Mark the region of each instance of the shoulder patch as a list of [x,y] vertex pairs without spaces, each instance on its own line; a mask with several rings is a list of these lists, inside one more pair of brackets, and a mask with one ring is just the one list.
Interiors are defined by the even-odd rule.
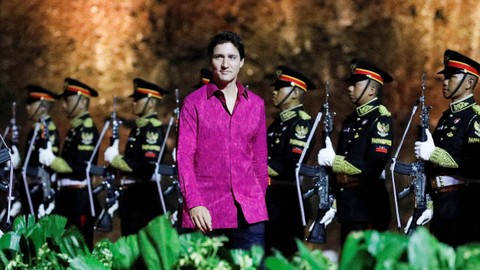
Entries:
[[94,127],[93,126],[93,122],[92,118],[88,118],[83,122],[83,126],[87,127],[88,128]]
[[379,107],[379,111],[381,115],[387,116],[391,116],[391,114],[385,106],[381,105]]
[[472,107],[474,111],[477,115],[480,115],[480,105],[476,104],[474,105],[472,106],[474,107]]
[[157,127],[162,125],[162,122],[159,120],[154,118],[150,118],[150,123],[155,127]]
[[305,111],[299,111],[298,113],[301,119],[306,120],[310,120],[311,118],[310,114],[309,116]]

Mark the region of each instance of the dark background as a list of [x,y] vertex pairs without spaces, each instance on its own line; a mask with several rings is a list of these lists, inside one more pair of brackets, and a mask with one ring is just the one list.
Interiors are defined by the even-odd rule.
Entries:
[[[55,92],[61,92],[64,78],[71,77],[81,80],[99,91],[100,97],[92,100],[91,111],[99,130],[110,114],[113,94],[119,97],[119,117],[132,121],[131,102],[126,96],[132,92],[132,78],[140,77],[157,83],[167,89],[180,88],[181,99],[190,92],[199,79],[199,69],[208,65],[206,49],[210,37],[221,30],[231,30],[240,34],[246,46],[246,61],[239,80],[266,100],[268,125],[278,111],[272,107],[270,84],[273,80],[275,67],[281,64],[300,70],[317,84],[318,90],[308,93],[305,102],[306,109],[314,118],[324,101],[324,84],[329,81],[331,90],[330,107],[335,113],[336,135],[341,122],[354,107],[348,99],[346,85],[342,80],[348,75],[350,59],[357,57],[367,58],[382,67],[394,77],[395,81],[385,87],[383,94],[384,103],[393,114],[396,149],[414,103],[421,93],[421,76],[424,71],[427,75],[427,103],[433,106],[430,123],[435,124],[448,103],[441,95],[442,78],[435,73],[442,68],[443,53],[448,47],[480,60],[480,3],[475,0],[456,1],[378,0],[189,0],[125,0],[119,1],[95,0],[0,0],[0,129],[7,127],[11,113],[11,102],[16,101],[18,105],[17,113],[23,142],[31,123],[25,116],[26,84],[39,84]],[[412,129],[400,154],[399,161],[413,161],[413,145],[416,135]],[[66,134],[69,124],[59,103],[54,109],[53,117],[59,127],[62,137]],[[163,122],[167,123],[175,105],[173,94],[164,100],[160,113]],[[324,248],[338,249],[337,225],[334,221],[329,227],[330,237]],[[412,208],[412,202],[410,197],[401,203],[402,224],[405,224]],[[110,234],[97,233],[97,239],[108,237],[114,240],[119,236],[117,230]],[[405,186],[408,179],[397,176],[397,188]],[[316,144],[309,163],[315,162],[319,139]],[[126,138],[129,127],[123,126],[122,141]],[[171,151],[176,139],[172,135],[168,143]],[[104,140],[100,153],[105,149],[109,140]],[[391,189],[390,175],[386,181]],[[396,227],[392,219],[392,231]]]

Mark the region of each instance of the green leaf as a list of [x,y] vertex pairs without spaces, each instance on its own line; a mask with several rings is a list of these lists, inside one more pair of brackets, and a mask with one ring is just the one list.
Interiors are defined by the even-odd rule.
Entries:
[[148,269],[164,269],[168,270],[172,268],[178,260],[180,253],[180,244],[178,235],[165,214],[154,219],[144,228],[138,233],[139,246],[143,260]]
[[71,227],[66,230],[61,238],[57,240],[60,252],[67,254],[70,258],[74,258],[81,255],[89,255],[90,253],[89,249],[87,245],[81,232],[75,227]]
[[120,238],[111,246],[111,250],[113,255],[113,269],[133,269],[133,265],[136,263],[140,256],[140,250],[138,246],[138,239],[137,235],[132,235]]
[[480,244],[478,243],[474,243],[476,244],[471,244],[458,247],[457,249],[456,256],[455,269],[469,270],[473,270],[480,269]]
[[91,256],[76,256],[71,262],[69,267],[73,270],[106,270],[109,269],[105,267],[102,263]]
[[368,269],[373,269],[375,264],[375,260],[373,256],[368,252],[368,247],[366,243],[366,238],[365,231],[359,231],[350,233],[346,240],[342,253],[340,262],[339,266],[339,270],[345,270]]
[[[440,243],[437,239],[430,234],[427,229],[423,227],[418,227],[410,238],[408,249],[408,256],[411,268],[413,269],[441,269],[443,264],[445,266],[452,264],[452,266],[444,269],[453,269],[452,257],[454,261],[455,255],[452,248]],[[450,258],[445,257],[447,256],[451,256]]]
[[289,264],[288,261],[287,261],[283,259],[271,256],[270,256],[266,258],[265,262],[265,266],[267,269],[276,270],[296,270],[296,268]]
[[310,250],[303,244],[300,240],[296,239],[296,242],[298,249],[299,256],[307,262],[311,268],[312,269],[328,269],[328,262],[326,258],[323,258],[323,260],[318,260],[318,258],[313,257]]
[[365,233],[365,238],[368,252],[375,257],[376,261],[376,269],[380,270],[383,269],[391,269],[392,266],[397,264],[402,261],[407,262],[406,257],[407,249],[409,240],[407,236],[401,234],[389,232],[367,231]]
[[16,233],[16,232],[11,231],[6,233],[0,238],[0,250],[9,249],[9,250],[18,251],[20,247],[20,243],[21,235]]

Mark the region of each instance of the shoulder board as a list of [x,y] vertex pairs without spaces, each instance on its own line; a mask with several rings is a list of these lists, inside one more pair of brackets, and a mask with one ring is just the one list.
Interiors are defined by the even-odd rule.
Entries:
[[306,120],[310,120],[311,118],[310,114],[309,116],[305,111],[299,111],[298,113],[301,119]]
[[161,126],[162,124],[163,123],[159,120],[155,118],[150,118],[150,123],[155,127]]
[[381,115],[386,116],[391,116],[391,114],[385,106],[381,105],[379,107],[379,111]]
[[93,122],[92,118],[86,118],[83,123],[83,126],[88,128],[93,127]]
[[474,111],[477,115],[480,115],[480,105],[476,104],[472,106],[472,107]]

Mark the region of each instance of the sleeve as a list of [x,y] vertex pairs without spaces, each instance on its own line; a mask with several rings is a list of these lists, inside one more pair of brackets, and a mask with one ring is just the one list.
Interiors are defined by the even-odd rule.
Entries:
[[258,124],[257,133],[254,139],[253,144],[253,149],[258,152],[253,155],[253,165],[254,173],[260,186],[265,194],[268,186],[268,166],[267,162],[268,158],[267,142],[266,119],[265,106],[263,100],[261,102],[259,113],[259,120]]
[[[164,141],[165,137],[165,133],[161,126],[156,126],[149,124],[142,133],[135,145],[135,151],[130,151],[128,157],[126,154],[123,158],[124,162],[128,165],[134,175],[143,179],[150,179],[154,172],[156,162],[161,151],[161,147]],[[115,168],[115,158],[112,164]]]
[[[269,171],[273,170],[277,173],[279,178],[291,179],[294,175],[296,166],[306,146],[306,142],[311,131],[311,123],[307,120],[303,119],[299,119],[291,128],[285,138],[285,141],[281,155],[273,156],[271,158],[268,162],[269,167]],[[307,158],[305,156],[305,161]]]
[[185,200],[186,209],[190,209],[199,206],[204,205],[202,195],[198,192],[196,175],[195,174],[194,162],[196,150],[198,121],[196,109],[187,97],[184,101],[182,108],[180,112],[179,123],[178,145],[177,156],[177,162],[180,186]]
[[335,173],[344,173],[350,175],[359,175],[370,178],[378,178],[385,167],[391,152],[393,136],[392,123],[391,118],[387,116],[380,116],[373,124],[366,141],[366,147],[364,155],[352,157],[353,156],[336,156],[334,160],[333,169]]

